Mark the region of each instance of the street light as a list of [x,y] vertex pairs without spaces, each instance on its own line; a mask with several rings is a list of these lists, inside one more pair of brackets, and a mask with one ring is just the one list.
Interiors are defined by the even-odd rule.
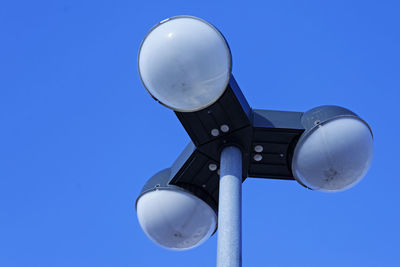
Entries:
[[138,58],[139,75],[146,89],[157,101],[173,110],[192,140],[171,167],[156,174],[146,183],[136,201],[136,208],[140,225],[149,238],[162,247],[175,250],[189,249],[198,246],[213,234],[218,226],[217,267],[241,267],[241,184],[248,177],[290,180],[296,180],[306,188],[327,192],[338,192],[352,187],[364,177],[371,163],[373,151],[373,138],[371,129],[366,122],[350,110],[336,106],[321,106],[305,112],[295,112],[252,109],[245,98],[231,73],[231,54],[226,40],[216,28],[204,20],[188,16],[178,16],[160,22],[148,33],[141,45]]
[[368,125],[351,111],[340,107],[331,107],[327,109],[323,107],[318,107],[307,112],[303,116],[303,124],[306,128],[295,148],[292,163],[292,168],[295,179],[304,185],[312,189],[328,192],[335,192],[345,190],[353,186],[361,180],[365,175],[372,160],[373,148],[373,142],[372,133]]
[[138,218],[141,226],[148,237],[156,243],[165,248],[176,250],[184,250],[192,248],[199,245],[209,238],[216,230],[217,218],[216,212],[205,202],[188,191],[176,186],[167,184],[171,171],[170,169],[165,169],[154,176],[146,183],[144,191],[138,199],[136,206]]
[[180,16],[164,20],[151,29],[143,41],[139,52],[138,61],[140,76],[145,87],[152,96],[164,105],[177,111],[189,112],[202,109],[214,103],[223,93],[229,81],[231,70],[231,55],[228,45],[221,33],[213,26],[207,22],[198,18],[186,16]]

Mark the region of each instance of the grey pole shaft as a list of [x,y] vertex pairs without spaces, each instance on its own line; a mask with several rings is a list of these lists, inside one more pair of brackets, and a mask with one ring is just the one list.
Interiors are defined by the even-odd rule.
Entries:
[[231,146],[224,148],[221,154],[220,167],[219,203],[218,214],[218,231],[217,254],[217,267],[242,267],[242,252],[241,245],[242,241],[241,236],[241,211],[242,189],[242,155],[241,150],[234,146]]

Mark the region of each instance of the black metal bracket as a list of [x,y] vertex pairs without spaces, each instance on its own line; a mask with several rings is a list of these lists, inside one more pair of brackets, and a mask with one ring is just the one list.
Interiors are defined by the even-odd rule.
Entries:
[[[239,147],[242,152],[242,175],[243,181],[248,177],[290,180],[295,180],[292,170],[292,159],[297,144],[302,141],[321,125],[331,120],[343,117],[355,117],[361,120],[356,114],[345,108],[337,106],[320,106],[305,112],[294,112],[252,109],[242,93],[233,76],[231,76],[230,81],[223,95],[213,104],[199,111],[193,112],[174,112],[191,138],[190,142],[171,167],[156,174],[145,185],[141,194],[158,188],[188,191],[206,202],[217,212],[219,195],[219,176],[220,154],[224,147],[231,145]],[[305,186],[302,182],[298,181],[301,185]]]
[[[230,82],[224,93],[217,102],[202,110],[194,112],[174,112],[191,138],[192,143],[188,145],[191,149],[186,148],[173,165],[169,184],[181,187],[193,193],[215,208],[218,202],[219,182],[219,169],[220,153],[223,148],[232,144],[239,147],[242,151],[243,167],[243,181],[248,177],[277,179],[294,180],[291,168],[291,162],[293,151],[299,138],[304,131],[301,120],[303,112],[295,112],[264,110],[253,110],[250,106],[242,93],[233,76],[231,76]],[[257,152],[255,146],[261,146],[263,151]]]

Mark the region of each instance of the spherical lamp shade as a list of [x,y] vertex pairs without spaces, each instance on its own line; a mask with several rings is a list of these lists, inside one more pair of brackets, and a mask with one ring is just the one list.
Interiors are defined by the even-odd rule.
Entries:
[[196,17],[178,16],[163,21],[154,27],[147,35],[141,45],[138,57],[138,68],[141,79],[145,87],[152,96],[162,104],[176,111],[189,112],[200,110],[214,103],[223,93],[228,84],[231,71],[231,54],[226,40],[216,28],[207,22]]
[[165,248],[175,250],[184,250],[196,247],[202,243],[210,237],[216,229],[217,219],[216,215],[213,209],[201,199],[183,190],[160,189],[148,192],[140,196],[136,205],[138,220],[143,230],[149,238],[157,244]]
[[366,123],[356,116],[339,116],[325,121],[316,121],[316,125],[301,137],[295,149],[292,161],[292,169],[294,177],[302,184],[311,189],[327,192],[335,192],[345,190],[353,186],[361,180],[365,175],[371,163],[373,151],[373,137],[370,129]]

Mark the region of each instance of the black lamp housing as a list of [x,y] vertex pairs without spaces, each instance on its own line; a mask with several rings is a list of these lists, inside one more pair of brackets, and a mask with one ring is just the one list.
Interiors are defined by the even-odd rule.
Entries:
[[204,201],[217,212],[218,208],[219,180],[219,169],[220,153],[224,147],[232,145],[238,146],[241,150],[243,163],[242,169],[243,182],[247,177],[290,180],[295,180],[292,171],[292,157],[298,141],[313,130],[317,125],[341,116],[359,117],[349,110],[338,106],[321,106],[305,112],[298,112],[252,109],[245,98],[232,74],[230,81],[223,95],[213,104],[202,110],[191,112],[174,112],[191,138],[191,141],[170,168],[164,170],[155,175],[145,184],[139,197],[146,192],[161,187],[171,188],[188,191]]

